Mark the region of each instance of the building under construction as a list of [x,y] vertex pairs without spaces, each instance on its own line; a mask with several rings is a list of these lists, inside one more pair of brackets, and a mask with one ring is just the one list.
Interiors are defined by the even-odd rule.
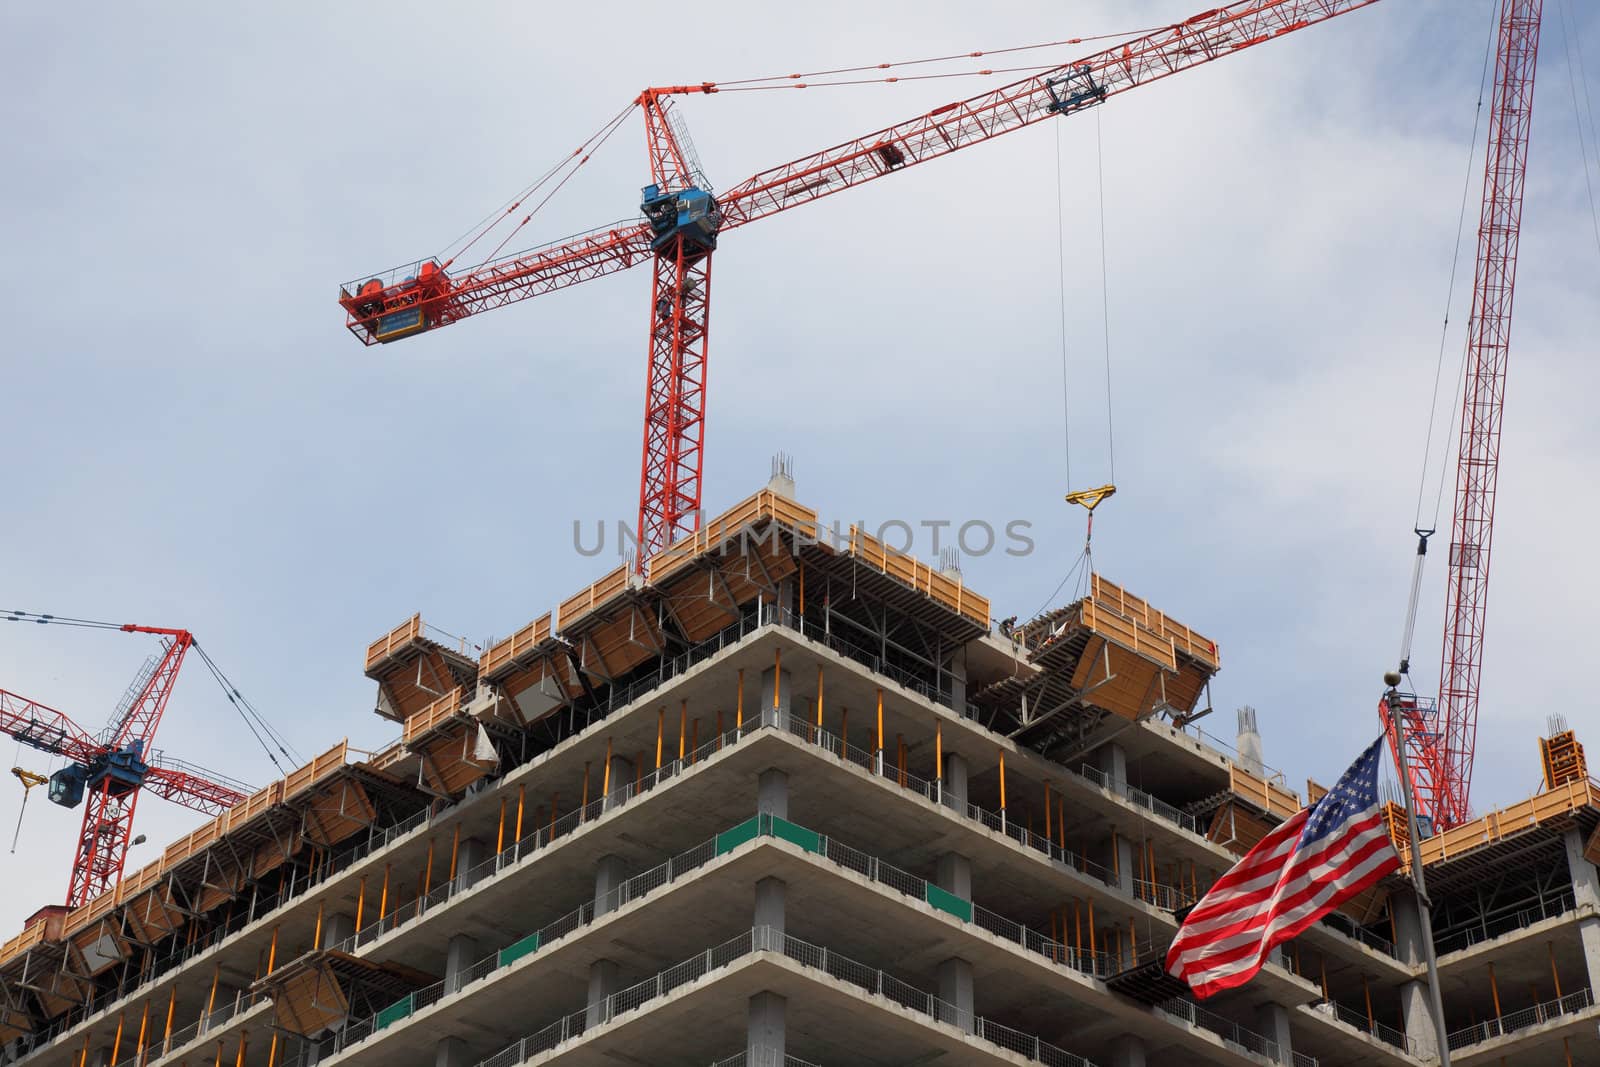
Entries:
[[[1438,1059],[1427,1011],[1417,916],[1404,879],[1393,877],[1288,943],[1250,984],[1197,1004],[1161,965],[1184,911],[1254,841],[1320,793],[1311,781],[1303,792],[1194,728],[1221,657],[1215,642],[1098,576],[1081,600],[999,633],[984,596],[852,527],[836,538],[782,478],[648,561],[648,581],[620,567],[475,657],[412,618],[368,646],[364,667],[401,739],[373,755],[339,745],[166,848],[162,857],[80,908],[46,908],[0,950],[0,1061],[49,1067],[371,1065],[462,1067],[532,1064],[1098,1065],[1425,1064]],[[1600,796],[1568,731],[1543,742],[1544,791],[1422,842],[1454,1064],[1600,1063],[1593,987],[1600,978]]]

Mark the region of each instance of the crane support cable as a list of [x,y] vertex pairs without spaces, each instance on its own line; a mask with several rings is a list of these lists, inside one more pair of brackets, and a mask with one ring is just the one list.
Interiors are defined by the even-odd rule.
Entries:
[[[273,752],[273,747],[294,765],[303,762],[301,757],[286,740],[259,712],[227,677],[203,648],[196,642],[194,648],[209,671],[222,688],[226,697],[236,710],[271,762],[282,772],[286,771]],[[263,734],[273,743],[270,747]]]
[[603,134],[590,151],[579,158],[553,188],[517,223],[485,258],[485,262],[494,260],[517,233],[529,224],[533,218],[566,184],[592,157],[594,151],[603,145],[621,125],[623,120],[631,110],[631,104],[630,108],[621,113],[604,129]]
[[1037,65],[997,68],[984,68],[940,73],[817,81],[788,82],[764,85],[717,87],[715,92],[742,92],[885,84],[1021,73],[1028,74],[1037,74],[1059,69],[1061,64],[1043,64]]
[[1105,40],[1117,40],[1154,33],[1157,27],[1106,34],[1094,35],[1033,44],[967,52],[926,58],[869,64],[821,70],[810,72],[747,78],[708,83],[719,88],[748,85],[765,82],[795,81],[801,79],[932,64],[975,58],[1077,45],[1089,42]]
[[[570,154],[565,156],[529,185],[444,247],[440,254],[446,269],[451,265],[487,234],[497,227],[516,211],[528,197],[535,193],[564,169],[572,168],[557,187],[541,201],[516,229],[521,228],[550,198],[615,130],[633,110],[634,104],[630,103],[592,134]],[[485,259],[493,259],[493,253]]]
[[[196,640],[191,645],[223,690],[274,765],[283,770],[272,749],[262,735],[271,740],[277,751],[297,764],[304,761],[293,747],[237,689]],[[126,627],[122,624],[14,610],[6,610],[0,616],[6,621],[58,625],[79,628],[122,631]]]
[[[1600,250],[1600,215],[1597,211],[1590,165],[1591,146],[1596,157],[1596,163],[1600,166],[1600,144],[1593,141],[1594,126],[1591,101],[1589,115],[1589,127],[1590,139],[1585,137],[1584,111],[1579,102],[1577,87],[1578,73],[1582,63],[1581,46],[1577,48],[1576,67],[1574,61],[1573,29],[1568,26],[1569,13],[1565,1],[1558,4],[1569,78],[1569,82],[1583,164],[1585,184],[1597,246]],[[1585,101],[1589,96],[1586,71],[1583,75]]]

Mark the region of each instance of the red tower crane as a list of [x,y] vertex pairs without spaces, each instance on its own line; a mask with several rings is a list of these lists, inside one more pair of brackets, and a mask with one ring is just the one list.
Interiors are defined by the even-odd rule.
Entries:
[[[1399,743],[1396,720],[1403,720],[1403,740],[1412,774],[1417,814],[1441,830],[1468,821],[1487,607],[1487,598],[1506,374],[1543,0],[1499,0],[1497,40],[1471,314],[1469,321],[1438,699],[1436,703],[1404,695],[1394,710],[1388,697],[1379,708],[1392,745]],[[1408,672],[1409,622],[1401,669]],[[1425,532],[1419,542],[1418,565],[1426,551]],[[1414,577],[1412,618],[1417,591]]]
[[[67,758],[68,764],[49,778],[49,800],[67,808],[85,804],[66,901],[68,907],[79,906],[120,882],[132,834],[135,806],[142,789],[209,815],[218,815],[246,797],[239,789],[213,780],[213,775],[156,753],[152,744],[181,665],[195,641],[190,631],[128,624],[114,627],[89,623],[97,628],[114,628],[129,633],[152,634],[163,640],[162,654],[145,665],[106,729],[93,736],[63,713],[0,688],[0,731],[35,749]],[[54,621],[48,616],[36,616],[33,621]]]
[[453,260],[430,259],[340,287],[349,330],[366,345],[385,343],[451,324],[478,313],[644,263],[653,265],[638,522],[640,571],[654,552],[698,527],[701,499],[712,254],[721,235],[735,228],[1053,117],[1092,107],[1119,93],[1235,53],[1376,2],[1372,0],[1241,0],[998,88],[756,174],[714,196],[671,119],[674,96],[718,93],[716,82],[645,89],[634,102],[644,115],[651,184],[643,188],[642,220],[593,230],[540,248],[453,271]]

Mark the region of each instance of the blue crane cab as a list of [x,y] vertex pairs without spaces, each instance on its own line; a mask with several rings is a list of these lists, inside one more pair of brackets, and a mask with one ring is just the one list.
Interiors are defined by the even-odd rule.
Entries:
[[682,238],[686,254],[693,256],[703,255],[715,249],[720,221],[720,210],[714,197],[707,191],[692,186],[676,192],[665,191],[653,184],[643,188],[641,195],[641,209],[653,232],[652,249],[660,254],[670,249],[676,240]]

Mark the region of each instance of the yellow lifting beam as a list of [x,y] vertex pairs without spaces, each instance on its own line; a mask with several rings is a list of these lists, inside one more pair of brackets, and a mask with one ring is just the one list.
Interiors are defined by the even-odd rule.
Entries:
[[11,848],[11,854],[15,854],[16,847],[20,836],[20,830],[28,798],[32,788],[46,784],[48,780],[46,777],[30,771],[15,765],[10,772],[17,778],[24,788],[24,795]]

